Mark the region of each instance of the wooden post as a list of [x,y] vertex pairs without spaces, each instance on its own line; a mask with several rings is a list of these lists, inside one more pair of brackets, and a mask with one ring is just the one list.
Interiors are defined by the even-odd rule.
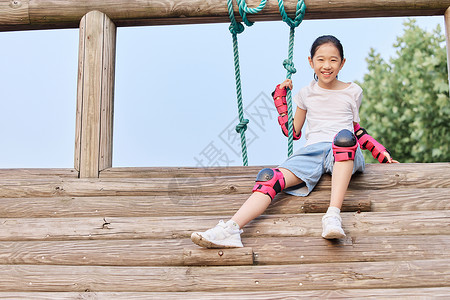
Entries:
[[115,58],[116,26],[103,12],[93,11],[86,14],[80,22],[80,33],[78,79],[76,121],[75,162],[75,169],[79,171],[79,177],[98,177],[101,170],[112,166],[112,141],[114,85],[115,65]]
[[450,87],[450,6],[446,11],[444,15],[445,23],[446,39],[447,57],[448,73],[449,85]]

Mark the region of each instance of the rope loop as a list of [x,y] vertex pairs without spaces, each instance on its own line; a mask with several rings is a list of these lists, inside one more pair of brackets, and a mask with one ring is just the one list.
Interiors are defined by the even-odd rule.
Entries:
[[304,2],[304,0],[300,0],[297,2],[296,11],[296,15],[293,21],[287,14],[285,10],[283,0],[278,0],[279,10],[283,21],[288,24],[291,28],[295,28],[299,26],[303,20],[306,10],[306,6]]
[[244,23],[248,26],[253,26],[254,22],[248,20],[247,15],[248,14],[255,14],[259,12],[265,7],[267,0],[261,0],[260,4],[257,7],[253,8],[248,8],[247,4],[246,4],[245,0],[236,0],[237,3],[239,8],[239,12],[242,18]]

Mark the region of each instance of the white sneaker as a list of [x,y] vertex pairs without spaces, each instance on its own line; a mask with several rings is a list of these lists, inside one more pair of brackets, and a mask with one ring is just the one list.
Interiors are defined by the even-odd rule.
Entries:
[[339,214],[330,214],[328,213],[323,216],[322,221],[323,232],[322,233],[322,237],[326,239],[337,239],[342,238],[346,236],[344,231],[342,228],[342,220]]
[[218,224],[214,227],[204,232],[194,232],[191,236],[191,240],[196,244],[202,247],[209,248],[230,248],[243,247],[240,236],[243,230],[238,229],[228,225],[221,220],[220,220]]

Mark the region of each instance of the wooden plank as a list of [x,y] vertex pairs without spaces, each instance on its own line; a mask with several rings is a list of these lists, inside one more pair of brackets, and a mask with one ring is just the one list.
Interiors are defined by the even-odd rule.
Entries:
[[450,246],[450,235],[442,235],[420,236],[377,236],[348,238],[337,241],[328,241],[319,236],[313,237],[274,237],[244,238],[245,247],[233,249],[203,249],[193,244],[189,238],[172,239],[96,240],[48,241],[0,241],[0,265],[62,265],[145,266],[220,265],[273,265],[306,264],[328,262],[353,262],[440,259],[448,258],[448,250]]
[[93,178],[67,179],[32,179],[28,180],[22,179],[12,180],[4,179],[0,179],[0,197],[8,198],[23,197],[82,196],[133,196],[180,195],[190,195],[197,196],[209,194],[240,194],[244,193],[248,194],[254,184],[254,180],[238,177],[221,177],[216,179],[212,178],[191,178],[187,180],[174,178],[156,178],[151,180],[145,179],[121,179],[117,178],[113,179],[97,179]]
[[17,168],[15,169],[0,169],[0,178],[9,179],[37,179],[59,177],[77,178],[78,174],[75,169],[65,168]]
[[208,265],[253,265],[253,249],[248,247],[231,249],[203,249],[193,244],[190,239],[162,240],[152,240],[134,239],[136,240],[92,241],[54,241],[32,242],[0,242],[0,264],[55,265],[91,265],[114,266],[157,266]]
[[[157,240],[134,239],[135,240],[107,240],[97,241],[93,240],[79,241],[42,241],[0,242],[0,264],[4,265],[8,264],[47,265],[81,265],[126,266],[181,266],[185,264],[184,249],[188,247],[192,248],[196,247],[189,239]],[[226,254],[224,259],[228,261],[233,261],[233,258]],[[249,255],[238,251],[241,258]],[[209,259],[213,256],[209,254]]]
[[[330,197],[325,197],[327,198],[321,200],[317,199],[310,198],[306,198],[302,206],[301,207],[301,211],[305,213],[325,213],[330,205]],[[359,199],[361,200],[356,199],[348,200],[346,199],[342,205],[341,211],[352,212],[366,212],[371,211],[371,204],[370,200],[366,199]]]
[[[437,210],[450,210],[450,201],[448,201],[450,193],[450,188],[425,188],[421,189],[409,188],[404,189],[378,190],[367,192],[367,196],[371,203],[371,207],[372,211],[403,211]],[[353,199],[349,194],[346,199]]]
[[80,23],[80,40],[79,59],[84,59],[79,65],[77,104],[77,128],[75,152],[75,167],[80,173],[80,177],[98,177],[100,168],[112,167],[112,126],[114,75],[115,39],[116,31],[115,26],[106,15],[98,11],[92,11],[85,15]]
[[228,267],[212,266],[207,268],[195,267],[121,267],[99,266],[59,266],[7,265],[0,268],[0,289],[4,292],[15,292],[19,291],[28,292],[36,291],[47,292],[80,292],[84,291],[107,292],[182,292],[205,291],[209,292],[220,291],[256,291],[287,290],[299,292],[303,290],[320,289],[324,290],[360,288],[422,288],[443,286],[447,287],[450,280],[449,258],[438,260],[427,260],[351,263],[330,263],[277,266],[238,266]]
[[[6,218],[35,217],[82,217],[105,216],[133,217],[154,216],[220,215],[233,215],[246,199],[247,195],[237,194],[228,195],[199,195],[135,196],[63,197],[31,198],[0,198],[0,217]],[[450,210],[450,203],[447,198],[450,193],[450,188],[435,188],[433,189],[402,189],[367,191],[353,190],[348,191],[342,208],[343,212],[370,211],[380,212],[401,211]],[[307,197],[298,197],[285,194],[280,194],[264,213],[266,214],[320,213],[325,211],[330,197],[330,192],[321,191],[313,193]]]
[[[145,195],[149,196],[156,195],[190,195],[194,197],[209,194],[249,194],[254,184],[254,176],[223,176],[217,177],[157,178],[150,180],[144,178],[106,178],[62,179],[56,180],[52,178],[47,180],[23,179],[14,180],[0,179],[0,197],[8,198],[21,197],[83,196],[134,196]],[[354,176],[348,189],[363,190],[370,190],[401,188],[450,188],[450,179],[448,175],[450,170],[450,163],[437,163],[435,164],[402,164],[392,167],[384,165],[372,165],[365,173]],[[325,174],[314,191],[329,190],[331,183],[330,176]]]
[[328,290],[302,290],[300,294],[298,291],[282,291],[276,290],[272,291],[238,292],[95,292],[91,291],[83,292],[0,292],[0,299],[22,299],[51,300],[58,299],[62,300],[85,299],[90,299],[105,300],[116,299],[120,300],[145,299],[207,299],[226,300],[230,299],[251,300],[265,300],[270,299],[274,300],[295,299],[377,299],[381,300],[404,299],[447,299],[450,292],[450,287],[433,287],[431,288],[413,288],[391,289],[384,288],[376,289],[350,289]]
[[[228,13],[226,3],[220,0],[211,0],[206,2],[202,0],[191,0],[187,2],[180,0],[148,1],[134,0],[102,0],[80,1],[75,0],[59,1],[46,0],[34,1],[17,1],[25,3],[29,2],[29,8],[24,9],[23,14],[28,13],[30,20],[21,20],[12,9],[5,9],[10,0],[2,0],[5,8],[0,11],[0,15],[5,15],[0,24],[0,30],[16,30],[54,28],[76,28],[82,16],[90,11],[97,10],[104,12],[119,26],[134,26],[180,24],[190,24],[218,22],[229,22]],[[409,16],[420,16],[443,15],[445,11],[450,5],[450,0],[417,0],[413,1],[391,0],[360,1],[354,0],[329,1],[325,0],[305,0],[307,11],[305,19],[320,19]],[[256,15],[249,18],[254,21],[266,21],[281,20],[277,2],[273,0],[269,0],[264,10]],[[286,12],[292,16],[295,12],[297,0],[284,0]],[[249,7],[256,7],[261,2],[257,0],[250,0],[246,2]],[[236,5],[234,14],[238,14]]]
[[[83,217],[106,216],[133,217],[156,216],[178,216],[201,215],[230,215],[237,211],[247,197],[238,193],[230,195],[203,195],[198,197],[184,196],[116,196],[94,197],[58,197],[36,198],[0,198],[0,217],[6,218],[63,217]],[[283,195],[266,210],[265,214],[290,214],[310,212],[325,212],[329,204],[329,196],[321,201],[316,197],[308,201],[308,198]],[[342,210],[350,212],[361,211],[370,211],[370,200],[349,199],[344,202]],[[449,201],[439,201],[443,205],[450,206]]]
[[268,265],[304,264],[326,262],[344,262],[385,261],[447,258],[450,245],[450,235],[440,235],[438,236],[360,236],[334,241],[329,241],[319,237],[280,237],[250,238],[244,239],[245,246],[252,247],[254,254],[254,260],[255,264]]
[[[73,196],[34,198],[0,198],[0,218],[10,218],[67,217],[101,217],[105,216],[116,217],[174,216],[205,215],[233,215],[249,195],[235,194],[227,195],[177,195],[155,196],[115,196],[81,197]],[[450,210],[450,203],[447,198],[450,193],[450,188],[420,189],[407,189],[378,190],[374,191],[348,190],[342,209],[343,212],[370,211],[380,212],[401,211]],[[309,197],[298,197],[282,194],[266,209],[265,214],[275,214],[320,213],[325,211],[330,197],[330,191],[313,192]],[[59,191],[55,188],[55,194]]]
[[[193,167],[116,167],[103,170],[100,174],[100,178],[165,178],[204,177],[241,176],[256,178],[257,173],[264,168],[274,168],[277,166],[271,165],[263,166],[250,166],[244,167],[240,166],[228,167],[204,167],[206,168]],[[397,177],[397,180],[406,179],[417,177],[425,177],[440,176],[440,174],[448,175],[450,172],[450,163],[403,163],[399,164],[367,164],[366,169],[363,175],[371,178],[367,178],[373,180],[375,175],[380,177],[391,176]],[[420,172],[425,172],[426,174],[420,176]]]
[[[61,218],[6,218],[0,219],[0,241],[35,240],[68,240],[107,239],[165,239],[189,237],[193,231],[203,231],[216,225],[219,219],[227,219],[231,216],[194,216],[172,217],[129,217]],[[450,234],[450,211],[420,211],[414,212],[342,213],[343,227],[349,237],[366,236],[382,236],[387,234],[391,236],[414,235],[441,235]],[[243,237],[298,236],[319,237],[322,231],[321,224],[322,214],[315,214],[291,215],[286,214],[282,215],[264,215],[256,219],[244,228]]]
[[272,168],[276,166],[249,166],[245,167],[241,166],[231,166],[229,167],[115,167],[106,169],[101,172],[99,177],[102,178],[175,178],[198,177],[211,177],[234,176],[252,176],[255,178],[259,171],[264,168]]
[[[349,186],[350,189],[380,189],[404,187],[417,188],[431,188],[450,187],[450,163],[432,163],[428,164],[422,163],[417,164],[413,163],[403,164],[372,164],[368,165],[364,173],[353,176]],[[324,175],[318,185],[317,190],[324,188],[329,189],[331,185],[330,175]]]

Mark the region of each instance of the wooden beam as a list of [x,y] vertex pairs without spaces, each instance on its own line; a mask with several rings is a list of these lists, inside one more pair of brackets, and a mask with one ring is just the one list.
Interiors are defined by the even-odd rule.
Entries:
[[46,300],[101,299],[130,300],[153,299],[161,299],[172,300],[187,299],[210,300],[210,299],[221,300],[237,299],[248,300],[287,299],[361,299],[365,298],[381,300],[404,299],[446,299],[450,293],[450,287],[433,287],[431,288],[406,288],[390,289],[386,288],[370,289],[355,289],[323,290],[302,290],[300,294],[298,291],[282,291],[278,290],[270,291],[257,291],[249,292],[245,291],[237,292],[224,292],[220,291],[212,292],[111,292],[94,292],[90,291],[72,292],[0,292],[0,299],[9,299],[24,300],[35,299]]
[[348,238],[330,242],[319,236],[313,237],[276,237],[244,238],[245,248],[223,249],[205,249],[193,244],[190,239],[144,239],[122,240],[78,240],[56,241],[0,241],[0,265],[70,265],[135,266],[171,266],[196,265],[200,266],[209,265],[272,265],[305,264],[327,262],[349,262],[439,259],[447,258],[450,245],[450,235],[411,235],[409,236],[376,236]]
[[450,259],[438,259],[434,260],[328,263],[289,265],[224,267],[220,266],[211,266],[207,268],[195,267],[155,267],[89,266],[18,265],[7,265],[0,267],[0,291],[5,292],[80,292],[84,291],[107,292],[213,292],[221,291],[225,292],[234,291],[297,291],[300,295],[303,290],[320,290],[394,288],[423,288],[441,286],[447,286],[450,279]]
[[[246,176],[195,177],[179,178],[154,178],[150,180],[146,178],[88,178],[84,179],[68,178],[26,179],[6,179],[0,178],[0,197],[7,198],[80,196],[86,197],[97,196],[168,196],[184,195],[195,199],[203,195],[213,194],[217,195],[222,194],[244,194],[248,196],[254,184],[255,175]],[[432,163],[428,164],[394,164],[382,164],[367,166],[366,172],[353,177],[348,190],[359,190],[363,191],[374,190],[385,190],[401,188],[417,189],[422,188],[450,188],[450,180],[449,175],[450,163]],[[325,190],[329,192],[331,184],[330,175],[325,174],[311,195],[312,196]]]
[[74,169],[70,168],[18,168],[16,169],[13,168],[9,169],[0,169],[0,178],[19,179],[24,179],[28,178],[29,179],[33,178],[37,179],[48,178],[59,178],[64,177],[77,178],[78,172]]
[[[200,216],[162,217],[120,217],[62,218],[7,218],[2,220],[0,234],[0,241],[40,240],[45,241],[58,240],[62,241],[75,240],[88,240],[95,239],[99,240],[142,239],[160,239],[189,238],[192,232],[201,231],[215,226],[220,219],[226,219],[232,216]],[[342,213],[343,228],[349,237],[363,237],[384,235],[388,232],[390,236],[423,235],[440,235],[447,234],[450,227],[450,211],[444,210],[442,211],[433,211],[361,213]],[[281,214],[277,215],[264,215],[246,225],[243,235],[243,242],[245,245],[245,239],[251,237],[319,237],[322,232],[321,220],[322,214]]]
[[114,88],[116,27],[106,15],[98,11],[92,11],[84,16],[80,24],[80,35],[78,79],[76,124],[75,159],[75,167],[79,172],[79,176],[83,178],[90,177],[98,177],[100,170],[112,167],[112,133]]
[[[34,0],[0,0],[0,31],[64,28],[76,28],[83,15],[93,10],[100,10],[109,16],[117,26],[137,26],[229,22],[226,0],[192,0],[188,1],[180,0],[147,1],[137,0],[92,0],[88,1],[70,0]],[[417,0],[413,1],[397,0],[374,0],[370,1],[350,0],[305,0],[307,8],[306,19],[328,19],[374,17],[420,16],[443,15],[445,11],[450,5],[450,0]],[[266,21],[281,20],[277,1],[269,0],[263,11],[249,18],[253,20]],[[284,0],[287,13],[294,16],[297,0]],[[247,0],[248,7],[255,7],[260,4],[260,0]],[[234,11],[238,15],[237,6]]]
[[[196,198],[174,195],[176,196],[116,196],[94,197],[54,197],[32,198],[1,198],[0,205],[0,218],[63,217],[126,216],[132,217],[151,216],[226,215],[232,215],[243,203],[247,197],[242,195],[202,195]],[[325,213],[329,205],[330,194],[326,193],[326,197],[314,197],[310,200],[288,195],[277,201],[266,210],[264,214]],[[415,208],[425,208],[429,207],[445,209],[450,209],[450,205],[447,201],[446,193],[450,193],[450,189],[439,189],[426,198],[409,200],[407,196],[397,201],[391,201],[383,206],[386,212],[388,207],[393,207],[395,202],[397,210],[401,210],[405,206]],[[368,196],[361,193],[359,199],[345,199],[341,212],[371,211],[371,201],[363,198]],[[391,195],[389,191],[385,191],[384,196],[379,202]]]
[[449,86],[450,84],[450,6],[446,11],[444,16],[445,22],[445,26],[447,51],[447,60],[448,70],[448,74]]
[[[237,194],[223,195],[203,195],[196,197],[179,195],[145,196],[109,196],[89,197],[67,196],[60,197],[24,198],[0,198],[0,218],[24,218],[69,217],[101,217],[105,216],[114,217],[173,216],[206,215],[233,215],[246,199],[246,195]],[[370,211],[379,212],[402,211],[450,210],[450,202],[448,198],[450,188],[431,188],[417,189],[409,188],[368,191],[359,190],[355,191],[348,191],[342,208],[342,212]],[[306,197],[299,197],[283,194],[267,208],[264,214],[293,214],[313,212],[322,214],[329,206],[330,192],[318,192]],[[315,205],[314,210],[308,211],[312,208],[304,204]]]

